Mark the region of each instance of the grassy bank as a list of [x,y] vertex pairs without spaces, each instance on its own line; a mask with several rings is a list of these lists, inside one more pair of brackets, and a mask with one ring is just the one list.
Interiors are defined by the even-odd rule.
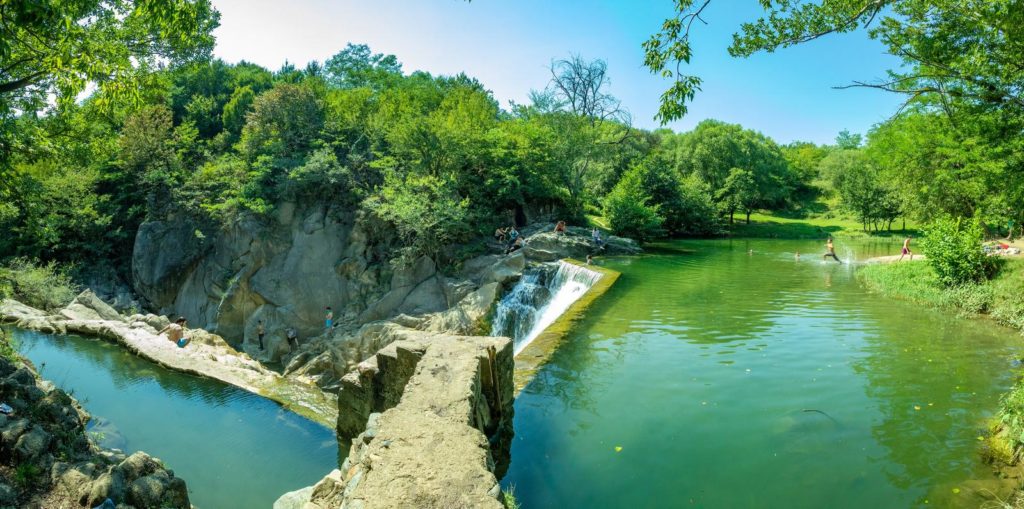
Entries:
[[[982,284],[969,285],[951,289],[943,288],[928,263],[899,263],[868,265],[859,270],[858,275],[870,290],[883,295],[966,315],[987,315],[1002,324],[1024,333],[1024,259],[1008,259],[995,278]],[[984,456],[998,469],[1005,472],[1021,469],[1024,455],[1024,379],[1018,379],[1013,388],[1002,398],[1000,407],[990,423],[988,436],[983,437]],[[1019,492],[1014,498],[1014,504],[1006,507],[1024,507],[1024,497]]]
[[827,235],[842,237],[858,237],[903,235],[909,232],[913,234],[917,225],[910,222],[907,223],[907,231],[901,230],[902,221],[895,223],[892,231],[864,232],[860,223],[852,219],[838,218],[790,218],[759,213],[751,214],[751,222],[748,226],[745,221],[745,216],[737,215],[735,223],[728,228],[732,236],[740,237],[801,239],[810,238],[821,238]]
[[950,289],[941,286],[935,274],[927,263],[914,262],[868,265],[858,271],[859,277],[871,291],[890,297],[968,315],[985,314],[1002,324],[1024,332],[1024,259],[1007,259],[1005,264],[995,278],[982,284],[968,285]]

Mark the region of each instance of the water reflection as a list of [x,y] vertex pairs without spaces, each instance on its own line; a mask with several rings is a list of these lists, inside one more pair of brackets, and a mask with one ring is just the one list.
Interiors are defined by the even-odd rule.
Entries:
[[338,448],[333,431],[285,410],[275,403],[214,380],[166,370],[132,355],[109,343],[73,336],[53,336],[13,329],[12,334],[18,349],[39,367],[42,375],[73,394],[96,419],[90,428],[105,445],[129,451],[143,450],[161,459],[188,483],[192,502],[199,507],[270,507],[280,494],[313,484],[338,465]]
[[[1005,356],[1016,347],[1016,337],[1004,337],[968,322],[873,296],[859,286],[853,264],[825,264],[808,253],[820,252],[820,242],[681,242],[692,253],[656,254],[606,263],[624,275],[602,298],[516,402],[516,434],[506,486],[517,483],[525,507],[703,506],[708,507],[905,507],[918,505],[934,486],[973,476],[981,468],[976,453],[976,426],[1010,382]],[[853,249],[852,259],[891,253],[891,244],[843,244]],[[795,250],[807,258],[793,264]]]

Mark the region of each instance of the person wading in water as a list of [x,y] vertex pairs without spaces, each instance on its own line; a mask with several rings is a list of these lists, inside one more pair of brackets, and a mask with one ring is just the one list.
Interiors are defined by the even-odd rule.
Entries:
[[826,248],[827,252],[823,256],[823,260],[830,257],[840,263],[844,263],[836,256],[834,249],[833,239],[830,237],[827,238]]

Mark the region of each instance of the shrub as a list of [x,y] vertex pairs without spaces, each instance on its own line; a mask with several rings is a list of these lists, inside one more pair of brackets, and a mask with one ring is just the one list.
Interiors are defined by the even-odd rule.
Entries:
[[604,215],[609,225],[615,234],[632,238],[640,242],[646,241],[661,234],[661,226],[664,220],[659,214],[659,206],[649,204],[651,197],[644,191],[642,176],[638,169],[634,168],[626,172],[620,181],[604,199]]
[[987,256],[981,248],[984,232],[979,220],[975,219],[966,222],[959,218],[955,219],[947,217],[935,221],[927,231],[922,244],[929,263],[943,285],[950,287],[973,283],[983,282],[993,276],[998,270],[998,259]]
[[378,197],[371,197],[365,204],[380,217],[393,224],[406,247],[402,250],[404,257],[411,259],[421,255],[435,256],[446,246],[466,240],[471,233],[469,201],[459,196],[450,180],[426,175],[421,176],[410,174],[403,177],[393,173],[388,175]]
[[17,258],[0,267],[0,298],[13,298],[27,305],[46,310],[55,310],[67,304],[75,297],[77,290],[66,270],[60,268],[53,262],[41,266],[30,260],[23,258]]

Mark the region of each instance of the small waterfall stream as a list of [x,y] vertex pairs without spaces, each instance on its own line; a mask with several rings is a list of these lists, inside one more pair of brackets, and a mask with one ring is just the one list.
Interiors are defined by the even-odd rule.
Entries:
[[501,299],[495,312],[491,336],[504,336],[513,338],[516,355],[563,313],[591,287],[601,277],[601,273],[562,261],[554,264],[528,269],[512,290]]

